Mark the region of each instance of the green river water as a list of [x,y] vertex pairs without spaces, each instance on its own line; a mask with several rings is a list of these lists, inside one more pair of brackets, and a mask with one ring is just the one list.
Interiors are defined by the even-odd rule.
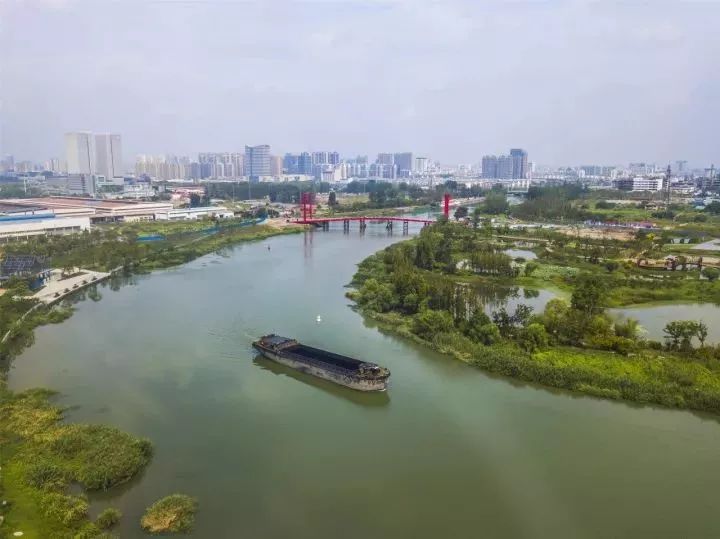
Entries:
[[[383,228],[371,226],[363,237],[354,229],[346,236],[341,229],[278,237],[208,256],[178,268],[141,276],[119,288],[101,287],[102,301],[80,301],[73,317],[60,325],[38,328],[35,344],[14,361],[9,380],[14,390],[44,385],[61,391],[60,404],[71,407],[70,420],[107,423],[153,440],[157,453],[141,477],[109,493],[91,496],[93,513],[111,504],[124,512],[121,537],[145,537],[137,524],[145,507],[160,497],[178,491],[198,497],[199,507],[193,536],[205,538],[542,538],[720,537],[720,517],[715,507],[720,485],[720,425],[714,417],[594,399],[497,378],[379,331],[351,309],[344,293],[359,261],[402,236],[389,237]],[[362,394],[302,375],[255,357],[250,340],[268,331],[292,336],[313,345],[378,362],[392,369],[391,388],[386,394]]]

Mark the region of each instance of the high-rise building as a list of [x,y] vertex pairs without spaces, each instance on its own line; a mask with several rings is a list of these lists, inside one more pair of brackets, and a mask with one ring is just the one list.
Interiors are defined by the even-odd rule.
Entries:
[[273,176],[278,176],[282,175],[283,171],[283,158],[280,156],[270,156],[270,174]]
[[65,142],[67,169],[69,174],[95,174],[95,157],[94,140],[91,132],[74,132],[65,134]]
[[311,155],[307,152],[302,152],[298,157],[298,173],[304,175],[312,175],[312,168],[313,164]]
[[501,179],[512,179],[514,171],[514,161],[512,156],[504,155],[500,155],[497,159],[497,173],[495,177]]
[[244,163],[245,169],[245,175],[252,180],[258,180],[263,176],[269,176],[271,167],[270,160],[270,145],[258,145],[256,146],[246,146]]
[[491,179],[498,178],[498,160],[497,156],[493,155],[485,155],[482,159],[482,177],[487,179]]
[[414,171],[420,175],[427,174],[429,167],[429,158],[425,157],[415,157]]
[[0,171],[13,171],[15,168],[15,164],[13,155],[7,154],[4,158],[0,159]]
[[391,153],[379,153],[377,157],[376,163],[383,165],[393,165],[395,164],[394,159],[394,155]]
[[286,153],[283,159],[283,167],[284,171],[288,174],[297,174],[298,172],[299,155],[297,154]]
[[121,138],[119,134],[97,134],[94,141],[95,145],[95,171],[99,174],[105,176],[105,182],[112,182],[114,178],[123,178],[122,155]]
[[332,165],[338,165],[340,162],[340,156],[338,152],[328,152],[328,163]]
[[513,163],[512,174],[512,179],[524,179],[527,177],[528,169],[528,153],[522,149],[510,149],[510,155]]
[[312,165],[321,165],[329,163],[329,159],[328,152],[324,151],[312,152]]
[[62,172],[62,164],[59,158],[51,158],[45,162],[44,166],[45,170],[50,171],[57,173]]
[[398,176],[402,177],[406,177],[411,176],[414,171],[414,161],[412,152],[404,152],[400,153],[394,153],[394,163],[397,167]]

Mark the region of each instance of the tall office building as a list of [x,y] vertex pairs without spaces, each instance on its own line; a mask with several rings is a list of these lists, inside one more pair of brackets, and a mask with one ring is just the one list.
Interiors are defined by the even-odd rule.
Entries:
[[97,134],[94,141],[95,145],[95,173],[105,176],[105,182],[112,182],[113,178],[123,178],[121,138],[119,134]]
[[283,171],[283,158],[280,156],[270,156],[270,171],[272,176],[278,176],[282,175]]
[[260,145],[256,146],[246,146],[244,163],[245,171],[245,175],[252,180],[257,180],[263,176],[268,176],[271,174],[270,149],[270,145]]
[[527,177],[528,169],[528,153],[522,149],[511,149],[510,154],[513,163],[512,176],[513,179],[524,179]]
[[482,157],[482,177],[488,179],[493,179],[498,177],[498,158],[494,155],[487,155]]
[[497,158],[497,173],[495,177],[501,179],[512,179],[514,172],[514,161],[512,156],[502,155]]
[[385,165],[393,165],[395,164],[394,159],[394,155],[391,153],[379,153],[377,157],[376,163],[378,164]]
[[283,159],[283,167],[284,171],[288,174],[298,174],[299,155],[297,154],[286,153]]
[[397,167],[397,172],[400,177],[406,177],[411,176],[414,171],[414,161],[412,152],[404,152],[400,153],[394,153],[394,163]]
[[416,157],[415,162],[414,171],[421,175],[426,174],[429,169],[429,158],[425,157]]
[[94,140],[91,132],[74,132],[65,134],[65,142],[67,170],[69,174],[95,174],[95,157]]
[[312,165],[321,165],[329,163],[329,156],[328,152],[324,151],[317,152],[312,152]]
[[304,175],[311,175],[313,166],[312,157],[308,152],[302,152],[298,157],[298,173]]
[[0,159],[0,171],[13,171],[15,168],[15,164],[13,155],[7,154],[4,158]]
[[328,152],[328,163],[332,165],[338,165],[340,162],[340,156],[338,152]]

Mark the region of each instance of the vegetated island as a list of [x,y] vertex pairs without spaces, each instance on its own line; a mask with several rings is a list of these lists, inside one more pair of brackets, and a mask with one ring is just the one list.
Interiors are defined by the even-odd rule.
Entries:
[[63,410],[49,403],[52,392],[45,390],[31,390],[20,393],[13,393],[0,386],[0,449],[2,456],[0,495],[4,503],[1,509],[3,518],[2,530],[10,534],[20,532],[29,537],[86,538],[109,537],[105,531],[117,523],[120,517],[118,510],[107,509],[100,514],[95,522],[89,521],[87,496],[69,492],[70,485],[79,485],[88,491],[109,489],[132,478],[146,466],[152,455],[152,445],[148,440],[135,437],[110,426],[62,423]]
[[[653,238],[640,231],[635,238],[614,239],[601,235],[573,235],[544,229],[524,230],[492,227],[481,218],[474,219],[474,225],[441,222],[424,229],[416,239],[393,245],[361,262],[352,284],[356,289],[348,293],[363,314],[378,321],[383,329],[416,341],[488,371],[550,386],[603,397],[720,413],[720,347],[705,344],[709,328],[702,322],[689,320],[671,322],[665,329],[666,343],[644,340],[636,320],[614,318],[606,312],[606,306],[656,299],[720,302],[720,283],[712,271],[703,279],[701,271],[672,271],[641,268],[630,257],[653,247]],[[565,291],[570,299],[550,299],[543,312],[537,313],[522,303],[512,313],[503,308],[488,313],[480,289],[489,285],[510,287],[549,286]],[[538,260],[514,259],[504,251],[516,247],[534,247]]]
[[147,509],[141,520],[141,527],[145,530],[151,533],[179,533],[191,531],[194,520],[194,516],[197,509],[197,501],[187,495],[179,494],[172,494],[161,499],[156,502]]

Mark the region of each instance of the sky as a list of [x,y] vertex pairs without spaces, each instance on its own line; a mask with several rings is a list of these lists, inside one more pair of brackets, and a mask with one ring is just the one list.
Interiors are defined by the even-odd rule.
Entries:
[[64,157],[63,133],[80,130],[121,133],[127,163],[140,153],[190,155],[205,151],[242,151],[245,144],[270,144],[274,153],[337,149],[343,156],[409,151],[447,163],[476,163],[485,154],[507,153],[512,146],[527,149],[531,161],[547,165],[616,164],[639,161],[663,163],[683,158],[700,167],[720,162],[720,1],[630,1],[338,0],[332,1],[144,0],[0,0],[0,154],[14,154],[16,160]]

